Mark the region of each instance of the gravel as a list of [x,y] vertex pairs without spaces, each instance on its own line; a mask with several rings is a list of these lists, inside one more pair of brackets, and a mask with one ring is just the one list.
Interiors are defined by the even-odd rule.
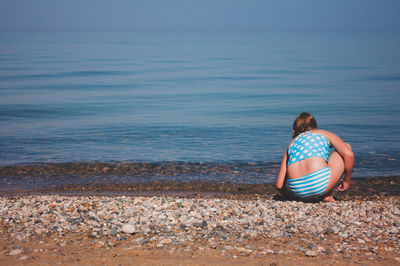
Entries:
[[[61,245],[65,245],[68,234],[85,234],[99,246],[110,247],[122,242],[129,242],[132,248],[144,248],[149,247],[164,248],[170,252],[185,252],[202,251],[206,247],[221,250],[228,253],[234,250],[238,256],[253,254],[287,254],[290,250],[276,249],[266,243],[273,241],[292,241],[294,251],[313,257],[332,253],[355,252],[372,256],[376,253],[377,243],[384,245],[387,252],[392,252],[394,257],[400,257],[399,247],[400,225],[400,200],[395,197],[377,201],[342,201],[335,203],[307,203],[295,201],[278,201],[257,196],[251,199],[221,198],[190,198],[155,196],[151,197],[133,197],[123,196],[117,197],[95,196],[88,197],[54,196],[26,196],[22,197],[0,197],[0,222],[3,232],[7,232],[17,243],[47,236],[55,237]],[[249,244],[251,240],[265,241],[265,247],[253,247]],[[20,255],[22,250],[10,248],[9,255]],[[329,240],[332,246],[319,244]]]

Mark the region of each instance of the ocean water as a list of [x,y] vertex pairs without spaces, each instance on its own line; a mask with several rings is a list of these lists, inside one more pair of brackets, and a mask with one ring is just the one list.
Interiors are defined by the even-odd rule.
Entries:
[[352,145],[356,158],[354,176],[363,177],[399,175],[400,156],[400,35],[388,33],[147,33],[142,32],[122,33],[2,33],[0,38],[0,166],[64,163],[148,162],[158,164],[168,162],[215,165],[260,165],[273,170],[264,175],[257,173],[257,181],[248,173],[246,182],[272,182],[278,170],[277,166],[290,139],[293,120],[302,111],[310,112],[316,117],[319,127],[333,132]]

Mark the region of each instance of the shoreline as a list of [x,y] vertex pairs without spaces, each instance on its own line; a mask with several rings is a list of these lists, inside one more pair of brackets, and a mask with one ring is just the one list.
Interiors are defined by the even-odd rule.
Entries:
[[[253,184],[263,185],[275,182],[281,163],[273,162],[249,162],[243,161],[221,162],[195,162],[161,161],[159,162],[83,162],[49,163],[35,163],[0,166],[0,186],[4,189],[19,189],[37,191],[49,188],[63,190],[69,186],[76,191],[78,186],[88,186],[92,184],[93,190],[123,190],[129,186],[135,191],[139,189],[134,186],[143,186],[148,183],[157,185],[170,183],[182,187],[180,183]],[[400,172],[396,171],[390,173],[375,171],[368,172],[368,167],[360,165],[361,172],[354,171],[352,178],[363,179],[398,176]],[[197,184],[198,189],[190,188],[190,190],[204,190]],[[115,189],[118,185],[121,189]],[[158,190],[170,190],[162,188]]]
[[[295,200],[295,198],[282,197],[277,191],[274,183],[251,184],[245,183],[202,182],[196,181],[190,182],[166,181],[160,182],[147,182],[126,184],[114,183],[75,184],[41,189],[4,189],[0,190],[0,196],[7,197],[12,197],[42,195],[81,196],[164,196],[196,197],[200,195],[218,197],[235,196],[248,197],[259,196],[281,200]],[[352,178],[350,188],[346,193],[341,193],[336,190],[332,193],[337,200],[344,200],[359,199],[370,200],[378,197],[400,196],[400,176],[390,176],[386,177]]]

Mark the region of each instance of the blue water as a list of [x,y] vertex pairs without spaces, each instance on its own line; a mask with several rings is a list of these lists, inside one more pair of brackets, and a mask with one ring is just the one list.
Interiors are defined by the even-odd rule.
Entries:
[[167,161],[190,162],[255,162],[270,163],[279,162],[290,138],[292,122],[299,112],[306,111],[312,113],[316,118],[320,128],[332,131],[352,145],[356,156],[355,176],[399,175],[400,152],[400,35],[387,33],[4,33],[0,34],[0,165],[58,162],[116,162]]

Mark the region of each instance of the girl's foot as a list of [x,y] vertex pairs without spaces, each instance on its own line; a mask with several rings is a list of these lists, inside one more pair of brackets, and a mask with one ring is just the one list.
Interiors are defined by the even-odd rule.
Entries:
[[332,195],[328,195],[330,196],[327,196],[324,198],[323,199],[324,202],[330,202],[335,203],[336,202]]

